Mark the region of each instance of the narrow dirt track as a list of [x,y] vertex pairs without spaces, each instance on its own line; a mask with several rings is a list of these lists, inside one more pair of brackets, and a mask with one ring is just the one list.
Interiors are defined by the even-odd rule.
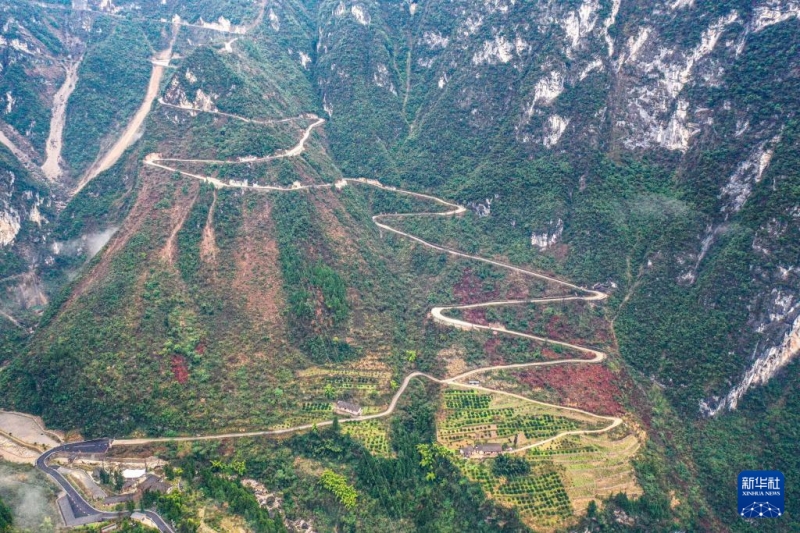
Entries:
[[[306,127],[302,136],[298,143],[293,147],[287,150],[268,156],[247,158],[243,160],[216,160],[163,158],[151,159],[150,161],[178,162],[189,163],[218,164],[236,164],[258,162],[265,162],[279,159],[300,156],[305,150],[305,145],[309,138],[314,128],[321,126],[326,120],[315,116],[311,116],[316,120]],[[304,117],[297,117],[290,120],[296,120]],[[287,119],[281,119],[282,123],[288,121]],[[266,124],[266,122],[255,122],[257,123]],[[230,116],[228,113],[223,115]]]
[[150,112],[153,102],[159,94],[161,80],[171,57],[174,44],[177,37],[177,28],[173,27],[173,36],[168,48],[158,53],[152,60],[152,69],[144,100],[139,108],[120,136],[110,149],[97,160],[93,164],[79,181],[72,195],[76,195],[90,182],[101,173],[112,167],[122,155],[137,139],[137,134]]
[[[388,220],[415,217],[445,217],[461,215],[467,211],[463,206],[433,196],[386,186],[375,180],[352,178],[339,183],[337,187],[347,184],[372,187],[433,202],[449,209],[444,211],[374,215],[371,219],[379,228],[401,236],[426,247],[458,257],[481,262],[565,287],[581,294],[562,297],[491,301],[476,304],[432,307],[430,314],[434,321],[440,324],[465,330],[483,330],[505,335],[519,337],[568,348],[592,357],[588,359],[567,359],[483,367],[442,379],[420,372],[413,372],[405,377],[386,410],[378,413],[340,420],[340,423],[350,423],[387,417],[392,414],[412,379],[423,378],[443,385],[469,389],[511,397],[538,405],[588,416],[609,423],[601,429],[567,431],[508,452],[514,453],[543,445],[568,435],[583,435],[604,433],[622,424],[623,420],[618,417],[597,415],[584,410],[537,401],[516,394],[461,382],[465,378],[494,371],[571,364],[575,365],[600,364],[608,357],[604,352],[565,342],[498,327],[484,325],[448,317],[444,313],[449,310],[524,304],[545,304],[568,301],[602,301],[608,296],[599,291],[589,289],[531,270],[434,244],[389,225]],[[216,188],[241,188],[285,192],[301,190],[331,188],[332,184],[302,185],[289,187],[246,185],[239,183],[226,183],[216,178],[189,173],[161,163],[176,161],[235,164],[239,161],[182,160],[163,158],[158,154],[149,154],[145,159],[145,164],[213,184]],[[117,446],[167,442],[214,440],[243,437],[284,435],[313,428],[331,425],[332,420],[282,429],[218,434],[201,436],[128,439],[118,439],[112,443]],[[325,122],[320,118],[308,127],[297,145],[270,158],[298,156],[302,153],[313,129]]]

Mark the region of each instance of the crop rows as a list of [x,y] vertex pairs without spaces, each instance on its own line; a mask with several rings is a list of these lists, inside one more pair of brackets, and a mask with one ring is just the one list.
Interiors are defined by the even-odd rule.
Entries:
[[373,421],[365,421],[356,423],[342,424],[342,432],[349,435],[360,442],[373,454],[387,457],[390,455],[390,448],[386,429],[377,422]]
[[300,377],[307,378],[337,376],[368,377],[377,380],[388,380],[391,376],[389,372],[381,370],[366,370],[344,369],[330,369],[315,367],[300,372]]
[[333,375],[323,378],[323,383],[332,385],[337,388],[352,389],[362,389],[373,390],[377,388],[378,382],[376,378],[368,376]]
[[569,438],[564,438],[553,442],[546,447],[539,447],[528,450],[528,454],[535,457],[547,457],[557,455],[569,455],[598,452],[598,448],[594,446],[581,444],[577,439]]
[[[486,402],[483,398],[491,399],[488,395],[460,394],[445,397],[447,407],[445,420],[440,424],[438,437],[449,442],[455,442],[467,437],[478,439],[511,437],[523,433],[527,439],[545,438],[579,428],[579,423],[568,418],[545,414],[520,414],[518,410],[510,407],[491,409],[483,406]],[[449,407],[452,405],[479,405],[482,407]]]
[[363,393],[370,394],[387,390],[390,377],[390,374],[384,371],[364,370],[333,370],[314,368],[302,372],[298,375],[301,379],[300,385],[307,399],[316,399],[327,398],[331,401],[355,394]]
[[445,401],[445,405],[447,409],[460,410],[469,409],[467,410],[487,409],[491,402],[491,396],[486,394],[479,394],[474,391],[454,390],[447,390],[444,395]]
[[533,473],[524,477],[511,479],[499,478],[493,474],[489,462],[465,461],[460,464],[468,478],[479,483],[487,494],[502,504],[514,506],[524,520],[531,521],[541,526],[554,526],[572,514],[572,509],[569,497],[559,476],[556,472]]
[[326,416],[326,413],[322,411],[306,411],[306,412],[285,418],[280,424],[270,427],[270,429],[285,429],[301,425],[312,423],[316,423],[331,419],[331,416]]
[[534,416],[517,416],[500,422],[497,426],[497,432],[499,437],[513,436],[523,431],[527,439],[550,437],[564,431],[569,431],[577,428],[578,424],[574,421],[563,417],[555,417],[551,415],[538,415]]
[[302,410],[306,412],[328,412],[332,411],[332,407],[330,403],[315,402],[302,403]]
[[537,519],[537,523],[552,523],[571,515],[572,511],[569,498],[558,474],[553,472],[549,472],[539,476],[532,476],[507,482],[498,488],[496,497],[501,501],[507,501],[515,506],[522,513],[532,514]]

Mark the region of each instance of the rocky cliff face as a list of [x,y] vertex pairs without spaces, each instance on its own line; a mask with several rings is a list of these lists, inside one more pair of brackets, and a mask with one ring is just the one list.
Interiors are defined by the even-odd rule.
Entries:
[[[749,240],[739,266],[750,280],[725,320],[736,322],[743,333],[718,342],[709,352],[731,351],[720,379],[694,384],[693,400],[703,413],[719,412],[756,383],[764,382],[782,366],[763,361],[790,360],[795,354],[786,339],[800,311],[786,302],[798,302],[797,260],[788,244],[798,232],[798,205],[779,191],[795,178],[792,167],[798,62],[791,50],[796,38],[800,4],[793,0],[717,3],[683,0],[652,2],[605,0],[519,2],[503,0],[389,4],[365,1],[334,0],[315,4],[316,14],[288,2],[268,6],[224,4],[193,11],[178,3],[85,2],[59,26],[46,17],[26,19],[6,7],[0,34],[5,82],[0,82],[0,132],[15,161],[41,183],[51,182],[38,167],[46,166],[57,94],[67,82],[67,74],[97,38],[99,14],[152,17],[226,36],[220,53],[228,53],[248,21],[256,20],[289,60],[316,84],[320,111],[328,115],[331,146],[347,173],[440,186],[461,182],[463,198],[530,247],[545,254],[570,251],[563,264],[567,270],[606,247],[613,257],[595,258],[596,272],[583,271],[587,282],[614,281],[632,303],[652,285],[679,294],[705,309],[726,290],[702,282],[716,270],[735,240]],[[0,245],[6,250],[26,247],[17,273],[57,261],[45,230],[66,198],[48,188],[72,180],[64,164],[55,166],[56,184],[29,192],[8,178],[0,216]],[[522,159],[554,159],[571,164],[571,174],[536,202],[540,189],[526,190],[522,199],[510,192],[517,178],[466,177],[482,160],[502,152]],[[606,186],[598,161],[648,161],[672,179],[668,200],[642,177],[629,179],[633,195],[645,194],[623,200],[605,220],[587,220],[575,207],[585,201],[597,213],[597,197],[619,204],[621,192],[596,192]],[[161,97],[166,104],[216,111],[221,94],[202,89],[219,65],[210,57],[182,68]],[[629,232],[642,212],[688,223],[668,238],[646,237],[654,245],[645,251],[612,233]],[[262,87],[267,115],[279,89]],[[621,310],[632,321],[650,321],[632,306]],[[681,388],[666,369],[656,380]],[[668,359],[683,357],[674,346],[661,351]],[[183,47],[209,41],[198,32]]]
[[[314,71],[334,136],[333,147],[351,172],[401,176],[427,184],[459,181],[459,158],[468,159],[470,150],[515,152],[523,157],[567,159],[581,175],[561,191],[567,199],[554,213],[528,212],[529,221],[514,219],[515,228],[525,228],[531,246],[545,251],[559,238],[572,247],[573,261],[591,255],[566,205],[590,194],[597,168],[592,162],[599,154],[653,161],[672,177],[683,203],[681,218],[692,222],[660,249],[651,248],[643,257],[629,259],[642,263],[639,280],[627,279],[623,262],[608,268],[606,276],[641,291],[665,274],[671,278],[668,290],[693,300],[701,311],[731,288],[711,287],[697,281],[718,269],[735,235],[751,242],[742,248],[742,290],[726,321],[735,321],[744,333],[718,341],[705,357],[714,351],[734,352],[718,370],[724,377],[712,383],[693,383],[694,412],[711,413],[730,406],[753,384],[764,382],[783,365],[768,361],[792,359],[797,353],[786,340],[799,311],[775,302],[798,301],[797,261],[785,244],[798,233],[797,200],[778,201],[779,189],[796,179],[794,173],[775,171],[776,153],[783,152],[782,165],[791,165],[795,140],[784,131],[796,116],[797,102],[785,92],[797,89],[799,61],[791,51],[797,33],[800,4],[792,0],[717,3],[685,0],[654,2],[607,0],[514,2],[501,0],[389,4],[339,1],[321,3]],[[470,201],[494,194],[501,196],[491,211],[501,213],[508,183],[484,187]],[[431,156],[433,168],[405,170],[408,152]],[[374,147],[368,161],[351,149],[357,142]],[[774,216],[759,220],[747,206],[754,203]],[[619,246],[605,241],[600,227],[595,246]],[[669,370],[652,378],[670,383]],[[631,320],[648,320],[630,307]],[[666,358],[687,357],[674,352]]]

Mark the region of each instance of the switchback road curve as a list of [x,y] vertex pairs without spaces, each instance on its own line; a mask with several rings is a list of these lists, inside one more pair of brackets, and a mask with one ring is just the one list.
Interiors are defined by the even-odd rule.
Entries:
[[[577,358],[483,367],[468,371],[453,377],[441,379],[421,372],[413,372],[405,377],[386,410],[379,413],[343,419],[340,423],[350,423],[381,418],[391,415],[412,379],[424,378],[443,385],[472,389],[512,397],[543,406],[578,413],[608,422],[602,429],[568,431],[511,451],[513,453],[539,446],[568,435],[594,434],[606,432],[620,425],[623,421],[618,417],[598,415],[584,410],[537,401],[511,393],[462,382],[465,378],[493,371],[571,364],[576,365],[602,363],[608,356],[603,352],[578,345],[499,327],[474,323],[449,317],[445,313],[450,310],[529,304],[544,304],[569,301],[602,301],[608,297],[605,293],[590,289],[524,268],[432,243],[390,225],[389,221],[415,217],[447,217],[460,215],[466,212],[465,207],[434,196],[383,185],[379,181],[361,178],[347,178],[334,185],[338,188],[347,185],[367,186],[443,205],[448,210],[425,212],[382,214],[372,216],[372,221],[381,229],[398,235],[428,248],[461,258],[485,263],[530,277],[553,283],[581,294],[562,297],[491,301],[475,304],[432,307],[430,314],[434,321],[440,324],[465,330],[484,330],[500,334],[524,338],[548,344],[562,346],[586,355],[591,358]],[[170,165],[175,162],[238,164],[252,161],[228,160],[173,159],[150,153],[144,160],[144,164],[210,183],[218,188],[235,188],[265,191],[286,192],[314,189],[333,188],[334,184],[293,185],[289,187],[254,185],[237,182],[225,182],[217,178],[187,172]],[[135,445],[164,442],[215,440],[242,437],[277,436],[330,425],[333,421],[322,421],[315,424],[305,424],[282,429],[204,435],[200,436],[122,439],[113,441],[114,446]],[[293,148],[259,159],[261,161],[301,155],[314,128],[321,126],[326,121],[313,115],[302,116],[313,121],[303,132],[302,137]],[[234,117],[255,123],[253,119]],[[195,109],[185,109],[191,112],[200,112]]]
[[[441,379],[422,372],[410,372],[404,379],[385,410],[379,413],[343,419],[339,423],[351,423],[388,417],[393,413],[412,379],[421,378],[446,386],[463,388],[511,397],[534,404],[591,417],[608,424],[599,429],[564,431],[554,436],[505,452],[514,453],[541,446],[569,435],[584,435],[605,433],[623,423],[620,417],[598,415],[581,409],[537,401],[520,395],[463,382],[468,378],[487,372],[549,366],[600,364],[608,357],[604,352],[570,343],[495,326],[480,324],[446,316],[447,311],[501,306],[546,304],[570,301],[602,301],[608,297],[605,293],[587,288],[547,275],[517,266],[432,243],[390,225],[390,221],[414,217],[448,217],[461,215],[467,211],[464,207],[437,197],[384,185],[377,181],[361,178],[349,178],[335,184],[337,188],[347,185],[367,186],[443,205],[448,210],[425,212],[382,214],[372,216],[373,223],[381,229],[395,234],[428,248],[464,259],[481,262],[529,277],[546,281],[574,291],[579,294],[561,297],[489,301],[475,304],[437,306],[430,309],[430,317],[439,324],[464,330],[489,331],[494,333],[528,339],[570,349],[590,357],[490,366],[473,369],[451,377]],[[93,508],[57,471],[47,465],[47,459],[55,453],[67,453],[119,446],[169,442],[216,440],[245,437],[278,436],[331,425],[333,420],[281,429],[180,437],[164,437],[89,441],[82,443],[66,444],[45,453],[37,461],[37,467],[51,476],[65,491],[74,510],[84,516],[96,515],[98,519],[112,519],[118,517],[120,513],[105,513]],[[235,164],[300,156],[305,150],[306,144],[314,129],[326,122],[313,114],[295,118],[260,121],[235,116],[231,118],[262,124],[289,121],[305,118],[314,121],[304,129],[301,139],[293,148],[269,156],[244,160],[186,160],[165,158],[158,154],[150,154],[145,157],[144,164],[210,183],[217,188],[238,188],[259,191],[292,192],[309,189],[333,188],[333,184],[294,185],[290,187],[251,185],[238,182],[225,182],[217,178],[190,173],[171,166],[175,162]],[[174,533],[170,526],[156,513],[147,510],[146,515],[165,533]],[[190,112],[200,112],[195,109],[184,109]]]
[[[108,512],[99,510],[93,507],[57,470],[49,465],[48,460],[55,454],[101,454],[107,451],[111,443],[110,439],[97,439],[88,441],[64,444],[49,450],[41,455],[36,462],[36,467],[49,476],[64,490],[69,505],[75,518],[79,520],[81,524],[93,523],[113,520],[128,514],[123,512]],[[143,512],[158,528],[161,533],[175,533],[171,526],[156,513],[148,510]],[[67,523],[67,526],[76,525]]]

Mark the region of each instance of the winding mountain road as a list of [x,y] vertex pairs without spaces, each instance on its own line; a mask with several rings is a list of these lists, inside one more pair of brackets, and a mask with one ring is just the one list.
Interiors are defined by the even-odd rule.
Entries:
[[[108,512],[99,510],[93,507],[74,486],[65,479],[57,469],[50,466],[47,461],[55,454],[101,454],[107,451],[111,443],[110,439],[98,439],[87,441],[64,444],[49,450],[41,455],[36,462],[36,467],[49,476],[63,489],[75,523],[67,523],[66,526],[81,525],[107,521],[116,519],[122,516],[128,516],[128,512]],[[152,510],[140,511],[155,524],[161,533],[175,533],[173,528],[159,515]]]
[[[385,410],[379,413],[343,419],[339,423],[351,423],[387,417],[392,414],[412,379],[424,378],[443,385],[472,389],[512,397],[539,405],[580,414],[607,422],[607,426],[600,429],[567,431],[511,451],[517,452],[543,445],[565,436],[604,433],[622,424],[623,420],[618,417],[597,415],[584,410],[542,402],[511,393],[461,382],[466,378],[493,371],[571,364],[575,365],[603,363],[607,356],[604,352],[570,343],[495,326],[479,324],[450,317],[444,313],[451,310],[514,305],[546,304],[569,301],[602,301],[608,297],[605,293],[589,289],[531,270],[435,244],[391,226],[388,221],[414,217],[445,217],[461,215],[467,211],[465,207],[437,197],[384,185],[377,181],[360,178],[347,178],[335,185],[340,187],[346,184],[368,186],[432,202],[448,208],[444,211],[384,214],[375,215],[371,219],[378,227],[429,248],[458,257],[485,263],[530,277],[551,282],[581,294],[562,297],[491,301],[475,304],[432,307],[430,314],[434,321],[440,324],[465,330],[481,330],[533,340],[570,349],[592,357],[585,359],[577,358],[483,367],[471,370],[449,378],[441,379],[422,372],[412,372],[406,376]],[[234,188],[286,192],[311,189],[332,188],[332,184],[295,185],[290,187],[254,185],[239,182],[224,182],[217,178],[187,172],[165,163],[183,162],[225,164],[239,164],[255,160],[210,160],[165,158],[158,154],[150,154],[144,159],[144,164],[207,182],[218,188]],[[333,421],[322,421],[315,424],[306,424],[280,429],[181,437],[122,439],[114,440],[112,445],[119,446],[166,442],[213,440],[244,437],[285,435],[304,430],[331,425]],[[313,129],[322,125],[326,120],[315,116],[305,115],[316,120],[305,129],[301,138],[294,147],[274,155],[256,159],[262,161],[297,156],[303,153]],[[234,117],[242,120],[253,121],[242,117]]]
[[[312,115],[306,115],[301,118],[313,119],[296,145],[290,149],[263,158],[240,160],[208,160],[163,158],[160,154],[148,154],[143,164],[207,182],[218,188],[239,188],[256,190],[286,192],[311,189],[340,188],[347,184],[372,187],[432,202],[444,206],[448,210],[411,213],[380,214],[372,217],[373,223],[378,227],[431,249],[461,258],[485,263],[533,278],[547,281],[569,289],[580,294],[560,297],[492,301],[463,305],[435,306],[430,311],[430,317],[439,324],[464,330],[489,331],[493,333],[518,337],[567,348],[590,357],[490,366],[474,369],[443,379],[421,372],[412,372],[405,377],[383,412],[340,420],[340,423],[351,423],[382,418],[392,415],[412,379],[421,378],[446,386],[463,388],[510,397],[545,407],[577,414],[608,423],[603,428],[565,431],[551,437],[505,452],[516,453],[544,445],[569,435],[584,435],[606,433],[624,422],[620,417],[598,415],[581,409],[538,401],[513,393],[463,382],[468,378],[488,372],[548,366],[600,364],[608,357],[604,352],[570,343],[508,329],[503,326],[494,326],[475,323],[447,316],[446,311],[515,305],[547,304],[570,301],[602,301],[608,296],[599,291],[589,289],[531,270],[435,244],[391,226],[388,221],[414,217],[445,217],[461,215],[467,211],[464,207],[437,197],[384,185],[377,181],[360,178],[345,179],[335,184],[294,185],[290,187],[251,185],[241,182],[224,182],[217,178],[187,172],[164,163],[183,162],[233,164],[300,156],[305,150],[306,144],[314,129],[322,125],[326,120]],[[197,436],[98,440],[63,445],[48,451],[37,460],[37,467],[52,477],[64,490],[76,516],[92,517],[98,521],[116,518],[121,513],[106,513],[93,508],[58,472],[47,464],[48,458],[56,453],[101,452],[112,446],[140,445],[153,443],[213,440],[262,436],[278,436],[331,425],[334,421],[328,420],[288,428]],[[154,511],[144,512],[163,533],[174,533],[171,527]],[[238,119],[256,123],[273,123],[268,121],[259,121],[233,116]],[[287,122],[301,117],[289,119],[279,119],[273,122]],[[194,109],[178,108],[188,111],[203,111]]]

